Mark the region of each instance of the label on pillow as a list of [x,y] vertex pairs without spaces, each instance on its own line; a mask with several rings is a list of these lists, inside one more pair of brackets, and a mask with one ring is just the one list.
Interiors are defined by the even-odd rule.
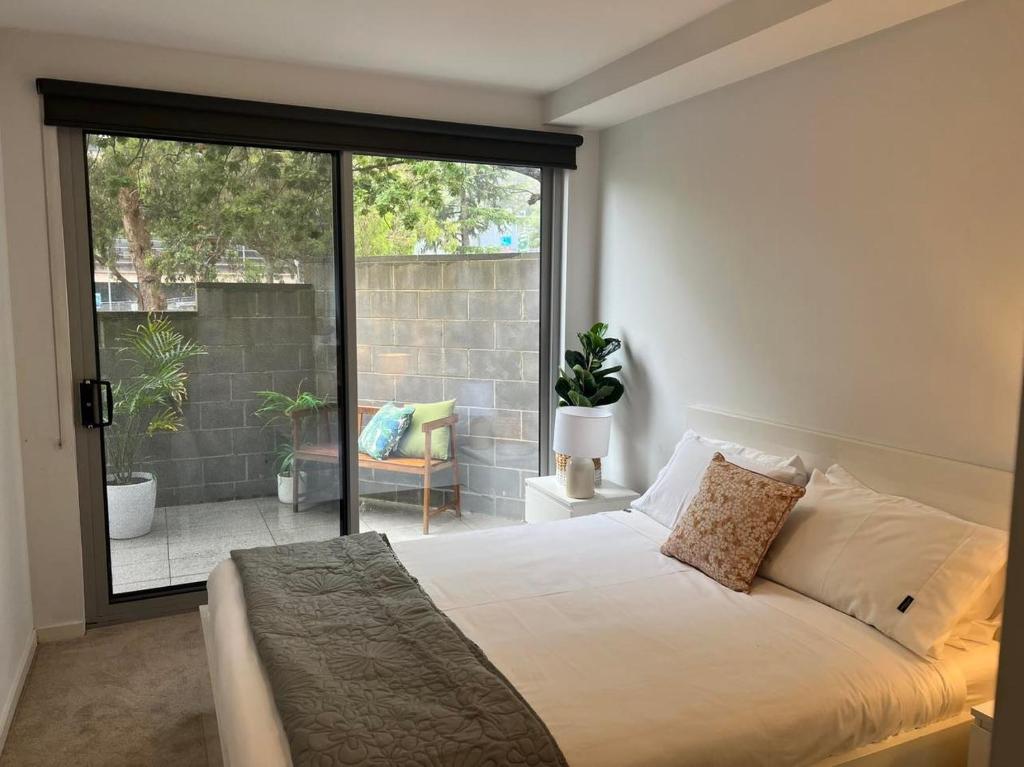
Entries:
[[908,594],[899,605],[896,610],[904,614],[913,602],[914,598]]

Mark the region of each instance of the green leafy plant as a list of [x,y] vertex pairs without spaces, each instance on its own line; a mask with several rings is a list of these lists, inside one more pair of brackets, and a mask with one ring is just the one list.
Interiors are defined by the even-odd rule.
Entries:
[[164,317],[149,315],[144,323],[118,337],[115,343],[115,354],[125,373],[112,388],[114,401],[113,422],[105,434],[106,457],[111,485],[132,484],[138,464],[144,459],[143,448],[146,439],[159,432],[177,432],[181,425],[181,407],[187,396],[188,371],[185,364],[194,357],[206,354],[206,348],[186,338]]
[[[301,383],[295,397],[279,392],[266,390],[254,392],[264,403],[254,413],[264,421],[265,427],[285,426],[290,430],[292,413],[303,411],[318,411],[328,404],[327,400],[311,392],[302,391]],[[280,476],[291,476],[293,465],[293,446],[286,436],[278,432],[278,444],[275,450],[277,471]]]
[[275,464],[277,473],[282,476],[287,477],[291,476],[294,463],[294,448],[292,444],[288,442],[281,442],[278,446],[275,452]]
[[602,367],[608,358],[622,347],[620,339],[605,336],[609,326],[605,323],[597,323],[589,329],[576,334],[583,351],[569,350],[565,353],[566,367],[559,370],[559,377],[555,385],[555,390],[559,397],[559,406],[568,405],[587,407],[595,407],[612,404],[618,401],[624,392],[623,384],[611,375],[621,370],[621,365]]

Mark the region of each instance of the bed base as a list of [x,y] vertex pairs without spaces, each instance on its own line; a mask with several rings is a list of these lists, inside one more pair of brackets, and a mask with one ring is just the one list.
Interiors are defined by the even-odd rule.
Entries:
[[[868,745],[819,762],[813,767],[966,767],[966,763],[971,717],[968,711],[960,715],[928,726],[896,735],[878,743]],[[219,728],[220,724],[219,713],[225,702],[218,699],[218,673],[208,606],[202,605],[199,610],[212,686],[214,704]],[[231,756],[223,739],[219,739],[222,757],[223,767],[232,767]]]
[[217,681],[218,671],[214,649],[212,627],[210,623],[209,609],[208,605],[200,605],[199,611],[212,689],[214,706],[218,729],[218,740],[220,747],[222,759],[222,767],[231,767],[231,761],[225,741],[219,737],[220,727],[219,713],[225,703],[218,699],[218,686]]
[[880,742],[867,745],[817,763],[814,767],[967,767],[968,743],[972,717],[968,711],[956,716],[921,728],[898,734]]

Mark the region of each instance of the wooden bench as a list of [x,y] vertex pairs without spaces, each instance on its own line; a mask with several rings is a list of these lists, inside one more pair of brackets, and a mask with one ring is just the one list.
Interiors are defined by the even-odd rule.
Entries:
[[[423,533],[428,535],[430,517],[446,511],[453,511],[457,517],[461,517],[461,499],[455,428],[459,416],[453,415],[422,424],[424,436],[424,457],[394,457],[378,460],[362,452],[358,454],[359,469],[375,469],[404,474],[420,475],[423,479]],[[337,405],[328,405],[318,408],[292,411],[293,475],[292,504],[293,512],[298,512],[298,462],[303,461],[338,464],[339,456],[338,441],[330,439],[330,413],[337,410]],[[430,507],[430,495],[434,473],[450,468],[453,474],[454,500],[437,507]],[[445,460],[431,458],[431,447],[433,432],[446,427],[449,432],[449,458]],[[379,407],[359,405],[358,409],[357,430],[361,433],[367,421],[378,411]],[[311,416],[319,416],[314,442],[303,441],[303,421]]]

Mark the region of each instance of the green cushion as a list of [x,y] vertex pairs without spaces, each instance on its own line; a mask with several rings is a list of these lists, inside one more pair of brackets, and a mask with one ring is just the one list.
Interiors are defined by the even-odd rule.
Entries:
[[[398,445],[397,454],[406,457],[424,457],[425,440],[422,425],[426,423],[452,415],[454,411],[455,399],[432,403],[407,403],[406,406],[414,409],[411,423]],[[450,444],[449,427],[444,427],[431,432],[431,458],[448,461]]]
[[400,440],[408,431],[413,415],[412,407],[400,407],[392,403],[387,403],[377,411],[363,429],[358,438],[358,449],[362,452],[377,460],[383,460],[393,453]]

